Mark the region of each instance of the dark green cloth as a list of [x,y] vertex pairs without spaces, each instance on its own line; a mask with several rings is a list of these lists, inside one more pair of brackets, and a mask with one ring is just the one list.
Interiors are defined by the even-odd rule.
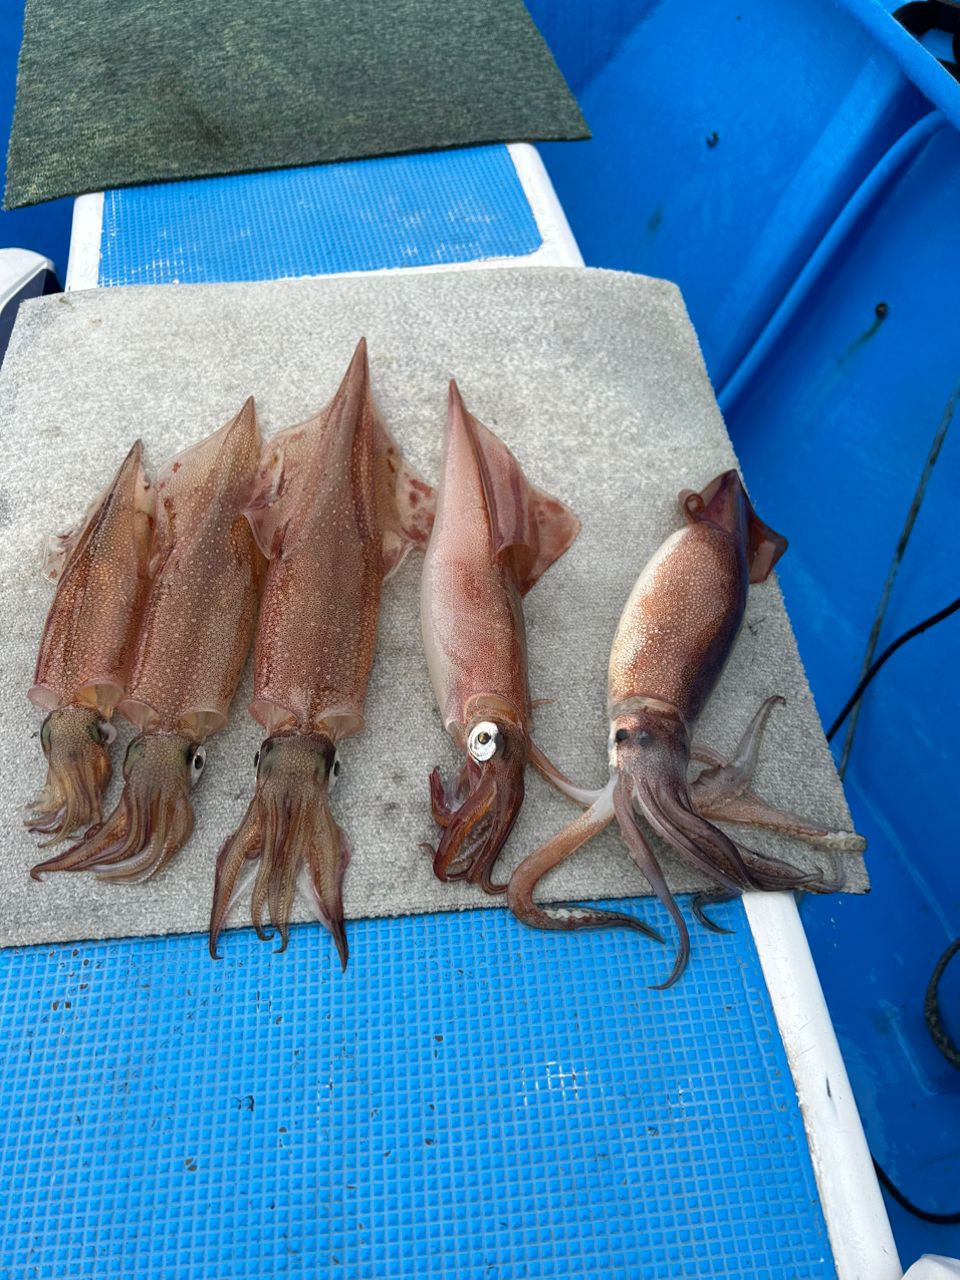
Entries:
[[589,137],[580,111],[521,0],[158,0],[28,0],[7,172],[6,207],[11,208],[59,196],[144,182],[282,167],[392,153],[494,142]]

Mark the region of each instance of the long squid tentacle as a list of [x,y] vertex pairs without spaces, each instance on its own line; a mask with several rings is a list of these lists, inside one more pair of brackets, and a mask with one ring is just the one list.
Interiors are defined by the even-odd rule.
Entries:
[[631,857],[647,879],[661,903],[668,912],[677,928],[679,936],[679,943],[673,969],[664,983],[654,985],[654,989],[666,989],[673,985],[681,976],[688,962],[690,950],[689,932],[685,921],[654,854],[637,824],[632,801],[632,790],[631,779],[619,774],[613,797],[614,809],[621,832]]
[[589,788],[581,787],[564,774],[540,749],[531,739],[528,748],[530,762],[543,779],[565,796],[585,808],[590,808],[603,793],[604,788]]
[[690,795],[695,809],[704,818],[760,827],[798,838],[819,848],[836,851],[863,851],[866,841],[854,832],[834,831],[804,817],[768,804],[751,789],[752,778],[757,764],[762,737],[769,716],[774,707],[785,704],[781,696],[773,696],[764,701],[749,723],[731,759],[727,761],[707,747],[694,747],[692,757],[708,765],[691,784]]
[[662,942],[663,938],[659,932],[638,918],[626,913],[597,910],[574,904],[555,905],[548,910],[533,901],[533,893],[540,880],[608,826],[614,816],[614,791],[617,780],[612,778],[593,805],[543,846],[521,862],[512,875],[507,890],[507,901],[512,912],[522,923],[544,930],[568,931],[622,926]]

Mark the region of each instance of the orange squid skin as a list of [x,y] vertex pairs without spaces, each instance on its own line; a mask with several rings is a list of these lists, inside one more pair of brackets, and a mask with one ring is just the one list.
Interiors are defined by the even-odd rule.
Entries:
[[253,634],[264,565],[244,513],[258,469],[261,441],[252,397],[235,417],[214,434],[169,462],[158,475],[156,521],[148,569],[151,580],[121,712],[141,731],[129,746],[124,766],[126,785],[115,812],[66,853],[40,864],[33,871],[97,869],[106,879],[137,880],[148,878],[168,862],[188,839],[194,825],[189,789],[202,767],[204,741],[226,725],[228,707],[241,676]]
[[437,517],[425,558],[421,598],[423,640],[433,687],[446,729],[466,758],[454,783],[445,787],[437,770],[430,777],[433,816],[443,831],[432,863],[438,879],[465,879],[494,894],[507,888],[492,881],[491,871],[522,806],[526,760],[550,767],[530,741],[531,710],[523,597],[573,542],[581,528],[577,517],[562,503],[530,485],[509,449],[466,409],[455,382],[451,385]]
[[365,340],[361,340],[334,399],[315,418],[282,432],[268,443],[249,517],[258,541],[269,560],[255,644],[255,690],[250,712],[268,733],[258,755],[256,791],[240,829],[224,844],[219,857],[210,928],[211,956],[243,873],[257,867],[252,902],[253,921],[263,938],[266,909],[286,946],[290,914],[298,884],[335,940],[343,967],[347,960],[341,884],[349,856],[347,841],[330,813],[327,792],[339,769],[336,744],[363,729],[365,696],[375,654],[383,579],[397,568],[412,545],[425,545],[433,519],[433,491],[408,468],[378,414],[373,400]]
[[28,827],[58,839],[99,819],[101,799],[111,772],[107,748],[116,733],[109,723],[128,683],[136,633],[141,620],[148,584],[147,564],[154,519],[154,496],[142,467],[142,442],[137,440],[110,484],[94,503],[76,529],[51,540],[43,573],[58,585],[45,624],[29,699],[49,712],[40,736],[49,765],[46,785],[33,804]]

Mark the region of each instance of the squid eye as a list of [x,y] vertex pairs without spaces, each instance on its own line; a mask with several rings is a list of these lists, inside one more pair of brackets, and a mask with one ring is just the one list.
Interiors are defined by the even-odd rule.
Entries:
[[258,769],[260,761],[261,753],[260,749],[258,749],[255,754],[254,759],[254,768]]
[[335,753],[328,777],[328,789],[332,790],[336,783],[340,775],[341,769],[341,761],[338,753]]
[[116,740],[117,734],[116,727],[108,721],[104,720],[99,720],[90,729],[90,734],[97,743],[104,746],[109,746]]
[[190,780],[191,786],[198,780],[202,773],[204,768],[206,756],[206,752],[204,746],[198,746],[193,752],[192,756],[189,761]]
[[52,728],[51,723],[52,716],[48,716],[43,722],[40,735],[41,745],[45,754],[49,754]]
[[617,730],[614,736],[614,742],[618,744],[622,743],[628,740],[629,736],[629,731],[623,728]]
[[467,749],[472,758],[479,763],[489,760],[496,752],[499,740],[499,730],[496,724],[492,722],[479,722],[471,731],[468,738]]

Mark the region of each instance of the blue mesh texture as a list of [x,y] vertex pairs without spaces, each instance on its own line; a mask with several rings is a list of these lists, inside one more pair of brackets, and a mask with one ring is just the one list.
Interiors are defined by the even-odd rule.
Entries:
[[248,281],[355,271],[457,263],[494,257],[527,255],[541,246],[541,236],[506,146],[491,146],[118,189],[105,192],[99,285]]
[[[3,1280],[184,1277],[193,1280],[239,1280],[265,1276],[479,1280],[822,1278],[835,1274],[794,1089],[741,904],[715,909],[730,936],[695,931],[693,959],[681,984],[666,993],[647,988],[669,970],[672,951],[616,931],[563,937],[527,931],[501,910],[352,923],[350,969],[341,976],[329,938],[320,927],[297,927],[282,957],[248,930],[225,935],[222,962],[210,962],[201,936],[184,936],[9,950],[0,954],[0,1273]],[[633,901],[621,905],[670,930],[658,904]]]

